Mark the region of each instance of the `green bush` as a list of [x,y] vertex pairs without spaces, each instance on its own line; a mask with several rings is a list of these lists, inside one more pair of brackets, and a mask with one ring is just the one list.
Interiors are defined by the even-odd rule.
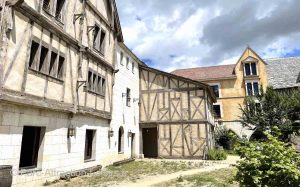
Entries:
[[215,138],[217,145],[222,146],[224,149],[229,150],[233,150],[239,140],[239,138],[235,133],[230,130],[227,129],[223,126],[218,126],[215,130]]
[[227,158],[227,154],[224,150],[216,149],[212,149],[208,151],[208,160],[226,160]]
[[240,155],[242,159],[237,166],[238,171],[236,176],[236,180],[240,183],[240,186],[300,186],[300,156],[296,154],[294,147],[287,147],[283,142],[279,141],[274,137],[266,133],[267,140],[263,142],[244,142],[241,146],[236,149]]

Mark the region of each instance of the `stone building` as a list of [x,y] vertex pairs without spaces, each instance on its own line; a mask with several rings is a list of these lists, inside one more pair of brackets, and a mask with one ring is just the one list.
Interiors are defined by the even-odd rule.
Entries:
[[62,173],[74,170],[90,168],[96,169],[118,160],[120,156],[114,147],[114,137],[118,135],[116,131],[111,137],[112,102],[115,68],[115,52],[118,42],[123,42],[122,34],[115,2],[107,0],[86,0],[82,1],[46,0],[41,1],[27,0],[4,1],[5,5],[1,7],[1,34],[3,38],[1,42],[1,64],[0,127],[0,165],[13,165],[14,176],[13,177],[13,185],[40,184],[47,180],[56,179]]
[[249,139],[254,131],[247,127],[243,127],[239,120],[242,114],[240,108],[244,106],[244,101],[245,97],[254,95],[261,92],[261,87],[264,91],[269,85],[277,89],[287,89],[299,87],[300,61],[300,57],[284,58],[262,59],[256,52],[249,47],[248,46],[239,59],[235,64],[205,67],[182,69],[176,70],[171,73],[209,84],[212,88],[217,98],[217,102],[213,104],[214,112],[218,123],[226,126],[241,137],[245,134]]
[[[154,127],[158,130],[159,136],[151,135],[152,140],[156,140],[156,156],[204,158],[207,149],[213,147],[213,127],[212,104],[215,100],[212,91],[208,85],[147,67],[124,45],[116,4],[114,0],[5,0],[0,3],[0,39],[0,54],[1,58],[0,67],[0,165],[13,165],[13,186],[29,186],[40,185],[46,181],[55,180],[73,171],[94,171],[118,161],[134,157],[141,157],[152,147],[144,144],[146,136],[143,131]],[[151,80],[144,79],[146,74],[150,76]],[[159,81],[166,80],[168,84]],[[152,104],[145,105],[145,101]],[[149,113],[156,113],[152,117]],[[160,99],[164,104],[158,103]]]
[[113,93],[113,109],[112,113],[111,130],[114,131],[115,136],[113,136],[111,144],[112,146],[119,154],[120,159],[132,157],[140,157],[140,144],[139,137],[140,139],[139,124],[139,66],[145,66],[123,43],[119,42],[116,47],[116,56],[115,73]]

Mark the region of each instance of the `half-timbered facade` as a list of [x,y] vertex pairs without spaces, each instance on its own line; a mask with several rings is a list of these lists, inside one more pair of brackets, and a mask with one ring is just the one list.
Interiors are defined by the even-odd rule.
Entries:
[[207,150],[213,146],[213,139],[212,134],[214,121],[212,114],[212,103],[216,100],[209,86],[196,81],[177,76],[147,67],[140,67],[140,124],[142,133],[143,149],[143,153],[145,157],[166,157],[177,158],[182,157],[199,158],[203,158]]
[[[91,168],[99,168],[99,165],[107,165],[118,159],[118,153],[111,148],[109,143],[110,129],[110,124],[112,117],[112,103],[115,61],[115,53],[116,43],[123,41],[115,3],[113,0],[75,0],[71,1],[63,0],[3,0],[1,4],[1,37],[0,44],[1,50],[0,79],[0,165],[12,165],[14,173],[13,180],[13,185],[39,184],[57,178],[67,171]],[[56,173],[51,174],[50,170]]]

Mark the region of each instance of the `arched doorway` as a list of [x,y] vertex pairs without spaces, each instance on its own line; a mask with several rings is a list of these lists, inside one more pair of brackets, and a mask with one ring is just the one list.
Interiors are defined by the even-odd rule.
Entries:
[[119,128],[118,135],[118,151],[119,153],[123,153],[124,151],[124,130],[122,126]]

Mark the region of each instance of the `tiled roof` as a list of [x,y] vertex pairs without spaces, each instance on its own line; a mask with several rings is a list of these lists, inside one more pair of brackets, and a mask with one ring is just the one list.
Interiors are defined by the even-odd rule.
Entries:
[[176,75],[184,77],[195,80],[208,80],[212,79],[229,78],[235,77],[234,73],[233,72],[235,65],[236,64],[232,64],[228,65],[223,65],[217,66],[203,67],[184,69],[179,69],[172,72],[171,73]]
[[300,86],[300,82],[298,80],[297,82],[299,75],[300,77],[300,57],[289,57],[291,58],[286,58],[266,59],[265,62],[267,63],[267,67],[268,83],[270,85],[277,89],[285,88],[298,87]]
[[[281,58],[265,59],[264,61],[267,65],[268,84],[276,89],[295,87],[300,87],[300,57],[291,57],[289,58]],[[184,69],[179,69],[172,72],[173,74],[195,80],[204,80],[223,79],[235,77],[233,71],[236,64],[232,64],[228,65],[223,65],[217,66],[203,67]]]

